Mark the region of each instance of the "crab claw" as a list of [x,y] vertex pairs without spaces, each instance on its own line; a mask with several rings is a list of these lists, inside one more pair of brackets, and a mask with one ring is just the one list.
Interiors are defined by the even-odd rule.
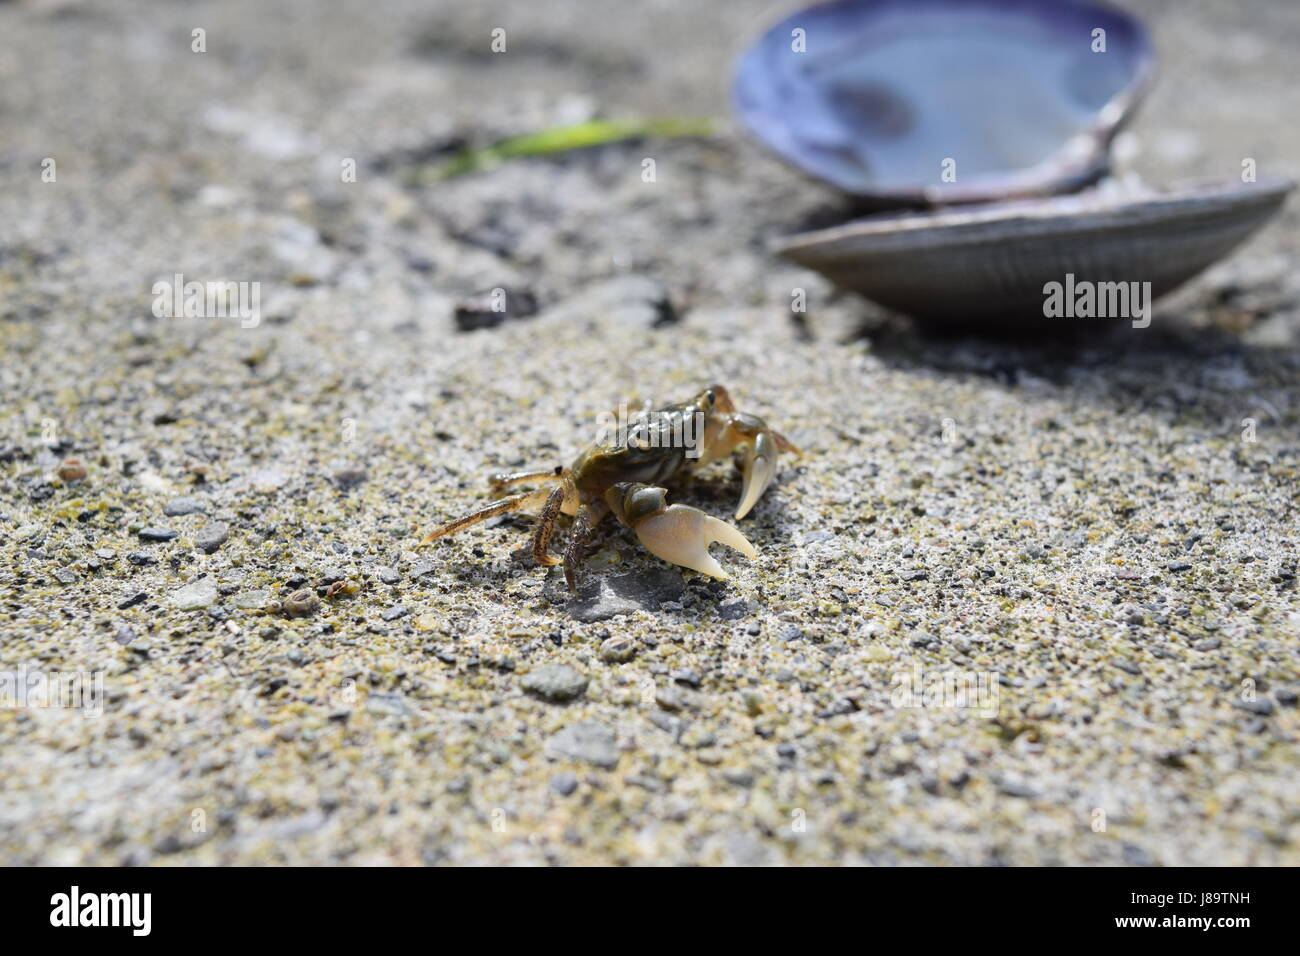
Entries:
[[715,578],[725,579],[728,575],[708,551],[709,544],[716,542],[724,544],[753,559],[757,554],[756,549],[739,530],[727,523],[689,506],[675,504],[639,520],[633,528],[644,546],[658,557],[673,564],[692,569]]
[[772,481],[777,469],[777,443],[772,433],[768,431],[760,431],[745,449],[743,468],[743,482],[742,498],[735,514],[735,519],[741,519],[749,512]]

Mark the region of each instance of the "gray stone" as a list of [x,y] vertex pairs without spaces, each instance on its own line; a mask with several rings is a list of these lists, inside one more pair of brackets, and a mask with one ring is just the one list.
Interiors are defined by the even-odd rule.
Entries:
[[567,771],[555,775],[551,778],[549,786],[552,791],[562,796],[568,796],[575,792],[578,786],[579,781],[576,775]]
[[701,678],[698,673],[688,668],[681,668],[673,671],[670,676],[674,682],[680,684],[693,688],[698,688],[701,683]]
[[205,508],[204,503],[195,497],[182,496],[171,499],[164,508],[164,515],[174,517],[204,512]]
[[734,768],[723,771],[723,777],[726,781],[734,786],[745,788],[753,787],[755,776],[753,772],[746,768]]
[[531,290],[516,287],[508,289],[494,289],[481,292],[462,298],[455,303],[453,313],[454,320],[459,331],[464,332],[493,328],[507,321],[531,317],[538,312],[538,299]]
[[191,610],[210,606],[218,601],[218,593],[215,581],[205,578],[190,583],[172,592],[168,599],[173,606],[181,610]]
[[226,524],[220,523],[210,523],[201,528],[194,538],[195,547],[206,553],[213,553],[222,546],[229,538],[229,530]]
[[674,322],[677,317],[677,311],[667,290],[661,283],[647,276],[627,275],[601,280],[585,287],[556,306],[549,314],[553,315],[572,316],[575,320],[588,321],[595,315],[605,326],[625,326],[630,333]]
[[255,590],[236,595],[231,601],[234,606],[242,610],[261,610],[266,608],[271,598],[271,592],[267,590]]
[[825,531],[809,531],[802,534],[802,544],[805,546],[832,540],[836,537],[834,533]]
[[642,610],[657,612],[663,602],[675,599],[685,591],[685,583],[679,571],[660,566],[644,572],[618,575],[588,575],[580,588],[578,596],[569,601],[569,612],[576,620],[591,623]]
[[723,620],[740,620],[749,614],[748,602],[743,598],[735,598],[721,602],[718,606],[718,615]]
[[685,694],[678,688],[673,685],[657,689],[655,696],[655,700],[658,706],[666,710],[675,712],[684,709],[687,705]]
[[373,692],[368,695],[366,702],[366,708],[369,713],[378,716],[408,716],[411,712],[401,694],[397,693],[377,693]]
[[548,701],[562,703],[575,699],[584,693],[588,685],[588,677],[565,664],[551,663],[532,670],[521,679],[521,687],[529,693]]
[[348,490],[361,484],[368,479],[368,471],[362,466],[344,466],[333,471],[332,480],[336,487],[342,490]]
[[613,769],[617,764],[620,756],[614,731],[603,723],[595,720],[588,720],[566,726],[547,741],[547,750],[552,755],[586,762],[605,769]]
[[1245,711],[1263,716],[1268,716],[1273,714],[1275,708],[1271,699],[1264,697],[1258,697],[1253,700],[1237,700],[1233,702],[1233,706],[1237,708]]
[[662,711],[657,710],[647,714],[647,720],[659,729],[668,734],[676,741],[681,735],[686,725],[683,720]]
[[998,791],[1005,795],[1027,799],[1033,799],[1039,796],[1038,791],[1027,783],[1009,778],[1003,778],[997,782]]
[[118,610],[124,610],[142,603],[147,599],[148,595],[146,591],[137,591],[128,596],[117,604]]
[[733,831],[726,836],[723,841],[728,863],[734,866],[747,867],[771,866],[775,861],[772,848],[766,845],[753,834],[743,832]]

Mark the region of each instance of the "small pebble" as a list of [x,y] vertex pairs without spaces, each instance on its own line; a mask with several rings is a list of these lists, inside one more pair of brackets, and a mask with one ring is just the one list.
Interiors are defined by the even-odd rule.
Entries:
[[366,708],[369,713],[379,716],[408,716],[411,712],[404,699],[400,693],[384,693],[372,692],[366,699]]
[[755,776],[753,772],[744,768],[737,768],[723,771],[723,778],[731,785],[743,788],[749,788],[753,786],[755,781]]
[[718,615],[723,620],[740,620],[749,614],[748,602],[743,598],[735,598],[721,602],[718,606]]
[[192,497],[178,497],[170,500],[164,508],[164,515],[171,517],[175,517],[204,512],[205,505],[199,499]]
[[404,605],[395,605],[385,610],[381,616],[384,621],[391,622],[399,619],[407,615],[409,611]]
[[547,741],[547,750],[554,756],[580,760],[605,769],[613,769],[618,763],[620,754],[615,733],[610,727],[596,720],[588,720],[566,726]]
[[660,708],[672,712],[681,711],[685,706],[685,697],[678,688],[670,686],[658,689],[655,694],[655,702]]
[[219,598],[215,582],[207,577],[192,582],[172,592],[168,599],[173,606],[180,610],[191,610],[207,607],[216,603]]
[[571,701],[584,694],[588,685],[588,677],[565,664],[552,663],[543,665],[531,671],[521,679],[520,686],[530,694],[551,702],[560,703]]
[[138,591],[119,602],[117,606],[118,610],[124,610],[142,603],[147,599],[147,592],[143,591]]
[[270,602],[270,592],[266,590],[255,590],[235,595],[230,602],[237,608],[244,610],[266,610]]
[[1245,711],[1257,714],[1263,716],[1268,716],[1273,714],[1275,709],[1272,700],[1266,697],[1258,697],[1253,700],[1237,700],[1233,702],[1233,706]]
[[701,684],[701,676],[696,672],[689,669],[680,669],[672,672],[671,679],[675,682],[693,688],[698,688]]
[[302,617],[309,616],[315,613],[320,603],[318,597],[313,591],[306,589],[300,589],[287,596],[283,601],[283,611],[287,616]]
[[1018,781],[1005,779],[998,782],[998,790],[1005,795],[1015,797],[1027,799],[1031,799],[1035,798],[1039,795],[1037,790],[1025,783]]
[[66,483],[79,482],[87,477],[87,471],[83,464],[77,459],[67,459],[60,464],[56,472],[59,478]]
[[226,524],[219,523],[210,523],[201,528],[194,538],[195,547],[204,552],[211,554],[221,547],[229,538],[229,530]]
[[631,639],[621,636],[607,638],[600,646],[600,658],[607,663],[621,663],[632,659],[636,652],[636,645]]
[[348,490],[356,487],[366,481],[370,477],[366,468],[359,466],[345,466],[333,471],[332,480],[336,487],[341,490]]
[[459,300],[454,304],[454,319],[458,330],[464,332],[492,328],[506,321],[528,317],[538,312],[538,301],[534,293],[527,289],[508,289],[499,288],[477,293]]
[[550,789],[554,792],[562,796],[570,796],[576,791],[579,782],[577,776],[570,772],[562,772],[552,777],[550,781]]

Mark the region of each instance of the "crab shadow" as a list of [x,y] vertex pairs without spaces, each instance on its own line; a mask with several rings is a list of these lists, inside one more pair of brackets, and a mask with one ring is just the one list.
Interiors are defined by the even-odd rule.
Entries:
[[[582,623],[596,623],[642,610],[674,619],[696,618],[700,611],[711,608],[720,620],[733,620],[741,593],[730,581],[711,579],[665,563],[646,552],[631,560],[628,568],[582,566],[579,571],[576,596],[568,591],[561,565],[548,569],[545,581],[545,594],[553,603],[562,604],[568,616]],[[671,500],[693,505],[734,523],[728,513],[739,496],[740,482],[713,475],[688,476],[673,483]],[[772,499],[761,503],[752,515],[759,520],[742,528],[752,538],[762,554],[764,537],[781,533],[786,509],[780,499],[779,483],[766,493]],[[609,522],[593,538],[591,554],[612,546],[623,553],[643,551],[633,532],[626,528]],[[724,567],[729,560],[745,561],[741,555],[715,544]],[[691,606],[688,616],[683,605]]]
[[580,576],[577,595],[568,594],[562,573],[550,572],[547,578],[548,591],[557,598],[563,600],[566,613],[575,620],[585,623],[595,623],[642,610],[657,614],[661,612],[663,603],[678,601],[686,592],[688,586],[681,572],[675,568],[660,566],[621,572],[587,571]]

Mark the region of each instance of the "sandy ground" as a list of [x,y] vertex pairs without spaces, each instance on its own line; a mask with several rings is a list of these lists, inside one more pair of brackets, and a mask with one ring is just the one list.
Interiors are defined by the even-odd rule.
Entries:
[[[1238,255],[1162,305],[1150,330],[1098,330],[1073,346],[934,338],[766,254],[765,241],[842,204],[740,136],[727,118],[727,75],[735,53],[784,6],[751,2],[559,3],[101,3],[0,2],[0,670],[103,676],[102,715],[38,706],[0,709],[0,861],[8,863],[727,863],[1298,864],[1297,734],[1300,610],[1296,595],[1300,244],[1295,203]],[[531,521],[508,517],[419,551],[417,532],[484,502],[492,470],[567,462],[619,400],[681,400],[714,380],[805,447],[741,527],[761,551],[755,562],[718,549],[734,577],[719,583],[653,560],[623,528],[604,527],[577,601],[523,553]],[[1249,156],[1265,172],[1300,177],[1299,18],[1292,3],[1148,2],[1163,69],[1126,148],[1149,181],[1234,177]],[[626,144],[431,185],[427,171],[453,148],[593,116],[715,115],[724,125],[710,140]],[[152,284],[174,276],[261,282],[261,320],[154,317]],[[540,310],[487,330],[461,331],[456,300],[498,286]],[[727,517],[740,490],[732,468],[718,466],[678,490],[675,498]],[[974,700],[932,693],[943,679],[984,691]],[[807,318],[792,321],[793,289],[807,290]],[[495,27],[507,29],[507,53],[488,50]],[[206,29],[206,53],[191,52],[192,29]]]

